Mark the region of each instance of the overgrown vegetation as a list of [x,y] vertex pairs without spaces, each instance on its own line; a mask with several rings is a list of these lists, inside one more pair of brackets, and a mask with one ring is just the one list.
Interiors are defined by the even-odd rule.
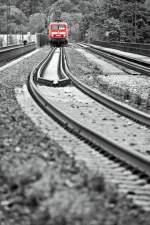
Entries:
[[39,32],[45,32],[47,24],[53,17],[56,10],[60,11],[61,18],[65,19],[69,23],[71,32],[71,38],[75,40],[100,40],[113,40],[133,42],[149,42],[150,36],[150,5],[149,0],[102,0],[92,0],[94,1],[86,0],[83,1],[79,0],[23,0],[11,0],[3,1],[5,0],[0,0],[0,33],[7,33],[8,31],[11,33],[24,33],[28,31],[32,33]]
[[150,5],[149,0],[102,0],[92,0],[94,1],[86,0],[83,1],[79,0],[23,0],[11,0],[3,1],[5,0],[0,0],[0,33],[8,33],[6,32],[15,33],[25,33],[30,31],[31,33],[40,32],[46,32],[46,28],[48,23],[53,17],[56,11],[59,10],[61,18],[65,19],[69,23],[70,27],[71,38],[78,41],[83,40],[113,40],[133,42],[149,42],[150,38]]

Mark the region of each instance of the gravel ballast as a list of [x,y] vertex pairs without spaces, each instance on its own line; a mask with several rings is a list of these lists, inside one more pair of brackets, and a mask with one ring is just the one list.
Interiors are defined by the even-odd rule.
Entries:
[[40,86],[39,88],[41,93],[42,93],[48,101],[57,107],[64,113],[82,125],[89,129],[114,141],[118,144],[126,148],[132,152],[138,152],[145,156],[150,158],[150,143],[149,139],[150,135],[150,131],[148,128],[144,127],[129,119],[111,110],[95,101],[91,98],[84,94],[76,88],[72,86],[62,87],[56,88],[46,87]]
[[83,163],[76,161],[63,152],[61,147],[55,142],[40,131],[26,115],[16,100],[15,89],[23,86],[27,79],[29,73],[43,58],[47,56],[49,48],[45,46],[43,49],[13,66],[5,70],[0,72],[0,188],[0,224],[3,225],[77,225],[100,225],[98,224],[107,225],[141,224],[146,225],[150,224],[149,213],[138,208],[123,196],[122,197],[117,194],[117,189],[106,185],[103,177],[88,170]]
[[70,45],[71,46],[67,50],[70,67],[74,74],[78,74],[78,78],[79,78],[84,82],[93,87],[115,98],[133,106],[134,107],[139,109],[143,111],[149,112],[150,108],[150,80],[149,76],[140,75],[140,74],[136,72],[123,67],[114,63],[111,63],[107,60],[104,61],[104,59],[98,56],[94,56],[93,54],[86,51]]

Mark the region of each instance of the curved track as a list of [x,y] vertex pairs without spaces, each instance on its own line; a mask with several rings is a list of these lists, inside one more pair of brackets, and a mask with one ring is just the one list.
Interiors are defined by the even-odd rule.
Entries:
[[[76,120],[73,119],[69,116],[61,111],[54,103],[47,100],[39,88],[39,85],[43,85],[55,87],[58,86],[63,86],[67,85],[70,81],[67,77],[68,76],[77,87],[90,96],[98,101],[103,101],[99,99],[99,93],[95,93],[89,88],[76,80],[69,70],[66,57],[63,48],[60,52],[58,68],[57,69],[59,77],[57,84],[44,78],[43,79],[43,74],[49,62],[52,58],[55,53],[56,49],[52,49],[47,59],[40,63],[31,73],[28,80],[28,89],[30,93],[34,99],[38,104],[47,114],[53,118],[66,129],[70,132],[75,135],[81,140],[85,142],[101,154],[106,157],[112,160],[112,163],[118,163],[118,167],[122,167],[130,171],[138,176],[143,178],[142,182],[147,185],[149,180],[150,174],[150,160],[141,154],[132,151],[122,146],[102,135],[82,125]],[[146,206],[150,206],[150,200],[148,198]],[[112,100],[109,98],[109,102]],[[106,103],[109,105],[111,103]],[[144,194],[144,189],[142,189]],[[143,200],[143,205],[145,204]],[[112,108],[112,106],[109,107]]]
[[85,47],[92,52],[104,57],[105,58],[117,63],[123,66],[125,66],[131,69],[141,73],[144,75],[146,75],[150,76],[150,62],[148,62],[141,60],[137,58],[133,58],[126,55],[124,55],[105,49],[107,48],[102,48],[98,46],[87,44],[79,44],[79,46],[84,48]]
[[90,88],[86,85],[78,81],[73,75],[70,71],[67,62],[67,57],[65,60],[65,70],[67,74],[70,78],[76,87],[80,89],[91,97],[95,99],[95,100],[116,111],[123,115],[128,117],[144,125],[149,126],[150,126],[150,116],[146,113],[140,111],[126,104],[116,100],[98,91],[96,91]]
[[0,49],[0,66],[2,66],[8,62],[19,57],[36,49],[36,44],[34,43],[30,43],[24,46],[25,45],[14,45],[6,47]]

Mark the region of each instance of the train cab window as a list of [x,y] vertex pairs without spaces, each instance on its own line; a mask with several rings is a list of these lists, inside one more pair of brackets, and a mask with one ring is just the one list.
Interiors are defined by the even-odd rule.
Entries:
[[65,29],[65,25],[63,24],[59,24],[59,30],[64,30]]
[[64,30],[65,29],[65,25],[63,24],[52,24],[51,26],[51,30]]
[[58,25],[57,24],[55,25],[54,23],[52,26],[51,24],[51,29],[54,30],[58,30]]

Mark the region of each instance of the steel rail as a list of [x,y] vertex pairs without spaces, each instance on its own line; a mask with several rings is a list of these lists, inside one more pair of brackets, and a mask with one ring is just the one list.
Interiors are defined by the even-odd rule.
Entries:
[[67,79],[68,81],[68,77],[64,70],[64,63],[63,56],[64,52],[63,54],[63,49],[61,46],[60,53],[59,62],[58,69],[58,73],[59,75],[61,80],[63,80]]
[[[113,53],[92,45],[87,44],[89,45],[83,44],[85,45],[89,48],[87,49],[95,53],[119,64],[127,67],[138,72],[143,73],[141,74],[146,75],[150,76],[150,63],[142,61],[138,59],[137,59],[127,56],[116,53]],[[79,43],[79,46],[83,47],[82,43],[81,46]]]
[[68,61],[66,53],[65,55],[65,60],[64,58],[65,64],[65,71],[76,87],[86,94],[87,94],[98,102],[99,102],[104,105],[121,114],[139,123],[147,126],[150,127],[150,115],[141,111],[138,110],[126,104],[116,100],[113,98],[102,93],[98,91],[94,90],[85,84],[84,84],[77,79],[75,77],[70,71],[68,64]]
[[43,75],[45,68],[48,64],[52,58],[55,52],[56,48],[57,47],[53,48],[52,49],[49,54],[48,56],[38,70],[37,77],[37,82],[38,82],[47,86],[65,86],[70,83],[70,79],[66,75],[63,69],[62,62],[61,64],[62,60],[62,47],[60,50],[59,61],[57,71],[58,69],[58,74],[59,78],[58,83],[55,83],[51,80],[45,79],[43,76]]
[[46,100],[44,96],[39,90],[36,83],[38,67],[33,70],[30,74],[28,78],[27,86],[30,93],[33,98],[42,109],[43,110],[50,116],[56,120],[59,124],[63,125],[63,127],[67,129],[78,136],[78,137],[82,138],[88,143],[95,146],[99,151],[108,153],[112,156],[118,159],[119,159],[127,165],[132,167],[136,170],[142,172],[147,175],[150,176],[150,160],[148,159],[144,156],[140,154],[129,149],[127,149],[119,145],[115,142],[102,135],[96,133],[92,130],[91,130],[80,124],[61,111],[52,103]]
[[13,45],[4,46],[0,47],[0,51],[6,50],[12,48],[20,46],[23,46],[23,44],[11,44]]
[[[141,60],[140,58],[135,58],[129,55],[122,54],[118,52],[113,52],[112,50],[114,49],[110,49],[108,48],[107,50],[107,46],[105,49],[105,47],[97,46],[90,44],[87,45],[98,50],[100,50],[104,52],[107,52],[113,55],[118,56],[125,59],[130,60],[136,63],[139,63],[147,67],[148,67],[150,66],[150,62],[148,61]],[[129,52],[125,52],[123,53],[127,53]],[[144,57],[143,55],[140,56]],[[134,54],[133,52],[132,54]],[[136,53],[135,55],[137,55]]]
[[43,75],[45,68],[53,56],[56,49],[57,48],[52,48],[49,53],[47,57],[45,59],[43,63],[39,66],[37,74],[37,82],[42,83],[40,84],[44,84],[50,86],[54,85],[53,84],[53,81],[48,80],[44,78],[43,79]]
[[143,56],[148,56],[148,57],[150,56],[149,52],[150,54],[150,44],[142,43],[137,43],[125,42],[109,41],[110,42],[106,41],[92,41],[90,44],[94,45],[99,46],[110,49],[115,49],[126,52],[130,52],[134,54],[139,54]]
[[30,43],[24,46],[24,45],[11,46],[2,50],[0,50],[0,63],[4,63],[9,61],[13,59],[21,56],[36,49],[36,44],[34,43]]

